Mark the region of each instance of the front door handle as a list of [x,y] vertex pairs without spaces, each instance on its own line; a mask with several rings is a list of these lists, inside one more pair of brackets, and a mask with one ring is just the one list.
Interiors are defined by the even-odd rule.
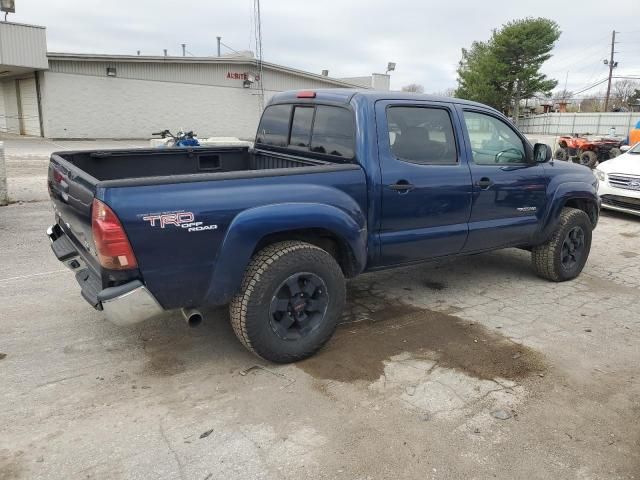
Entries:
[[476,181],[476,186],[480,187],[482,189],[486,189],[490,188],[493,184],[493,182],[487,177],[482,177],[477,183]]
[[415,188],[415,185],[414,185],[410,183],[406,180],[398,180],[395,184],[391,184],[388,186],[390,189],[402,194],[407,193]]

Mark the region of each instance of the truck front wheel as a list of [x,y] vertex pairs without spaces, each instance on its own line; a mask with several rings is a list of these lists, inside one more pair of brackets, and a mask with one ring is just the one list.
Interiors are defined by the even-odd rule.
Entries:
[[572,208],[564,208],[561,213],[559,222],[552,236],[547,242],[532,249],[532,261],[533,267],[538,276],[552,281],[559,282],[570,280],[578,276],[581,272],[587,260],[590,251],[592,235],[592,225],[588,216],[584,211]]
[[346,294],[345,280],[340,268],[333,256],[317,246],[302,241],[285,241],[268,246],[254,256],[247,267],[240,291],[232,300],[230,306],[231,323],[235,333],[244,346],[258,356],[277,363],[290,363],[312,356],[331,338],[343,310]]

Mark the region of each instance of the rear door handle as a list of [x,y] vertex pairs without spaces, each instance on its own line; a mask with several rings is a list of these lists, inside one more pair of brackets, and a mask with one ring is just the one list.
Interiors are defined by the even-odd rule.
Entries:
[[415,185],[412,184],[405,180],[400,180],[393,184],[388,185],[389,188],[399,193],[407,193],[415,188]]
[[478,186],[482,189],[486,189],[490,188],[493,184],[493,182],[487,177],[482,177],[477,183],[476,181],[476,186]]

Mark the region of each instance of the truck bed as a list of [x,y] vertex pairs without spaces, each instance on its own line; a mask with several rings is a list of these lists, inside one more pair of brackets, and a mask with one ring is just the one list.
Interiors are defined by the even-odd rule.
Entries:
[[[175,306],[175,298],[185,293],[175,283],[163,276],[156,279],[152,272],[158,269],[146,254],[157,254],[159,250],[142,246],[151,235],[173,236],[180,231],[163,228],[156,229],[143,219],[144,215],[181,211],[187,211],[194,216],[194,222],[216,226],[201,235],[191,235],[160,245],[171,245],[171,253],[161,253],[158,258],[171,258],[175,265],[165,269],[174,276],[175,269],[194,268],[202,289],[207,285],[206,278],[210,277],[216,250],[215,246],[234,217],[246,209],[262,205],[267,194],[273,204],[307,201],[310,188],[317,190],[313,197],[331,203],[344,187],[358,192],[362,202],[366,195],[364,173],[358,164],[304,158],[294,155],[241,147],[201,147],[190,149],[140,149],[93,151],[66,151],[52,154],[49,167],[48,187],[56,215],[56,226],[52,238],[67,238],[63,249],[76,252],[82,260],[74,263],[84,297],[94,306],[99,305],[98,294],[102,289],[115,287],[127,282],[141,279],[147,266],[145,280],[154,285],[171,285],[166,295],[160,294],[158,300],[165,306]],[[140,269],[121,271],[109,270],[100,266],[93,240],[92,221],[92,206],[94,199],[104,202],[117,213],[137,255]],[[197,250],[204,254],[195,264],[185,262],[185,256]],[[206,292],[200,291],[187,282],[188,295],[203,299]]]
[[154,177],[171,177],[183,175],[189,175],[279,169],[325,165],[331,163],[321,160],[301,158],[269,152],[251,150],[246,147],[207,147],[188,149],[138,149],[95,151],[74,151],[54,153],[52,157],[64,160],[97,181],[107,181]]

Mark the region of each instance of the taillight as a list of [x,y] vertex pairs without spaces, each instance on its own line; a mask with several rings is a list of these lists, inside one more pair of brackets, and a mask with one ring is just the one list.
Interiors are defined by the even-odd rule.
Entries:
[[137,267],[137,262],[125,232],[119,220],[113,211],[104,203],[94,198],[92,206],[92,229],[93,237],[97,252],[99,261],[104,268],[116,270],[132,269]]
[[316,92],[314,91],[299,91],[297,94],[297,98],[316,98]]

